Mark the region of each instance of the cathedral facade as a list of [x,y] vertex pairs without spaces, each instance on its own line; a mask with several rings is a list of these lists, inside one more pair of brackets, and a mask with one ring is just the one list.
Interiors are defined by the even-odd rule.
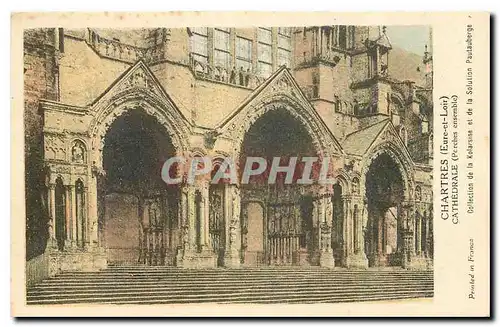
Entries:
[[[360,269],[391,266],[412,269],[432,269],[433,255],[432,159],[433,153],[432,43],[419,56],[394,47],[383,26],[313,26],[268,28],[165,28],[126,30],[96,29],[41,29],[25,31],[24,45],[26,204],[26,234],[28,270],[35,274],[45,265],[50,275],[69,270],[98,270],[110,265],[166,265],[190,268],[277,266],[315,266]],[[226,157],[243,164],[248,157],[275,158],[304,157],[328,158],[330,184],[266,183],[265,179],[251,179],[248,183],[224,181],[216,184],[202,178],[193,183],[166,184],[161,176],[163,162],[172,157],[212,157],[211,170],[213,175]]]

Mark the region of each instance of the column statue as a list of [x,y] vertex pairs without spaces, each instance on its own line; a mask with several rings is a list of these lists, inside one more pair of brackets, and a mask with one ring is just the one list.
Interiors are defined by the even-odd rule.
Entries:
[[225,201],[225,205],[229,205],[231,207],[225,212],[230,212],[230,218],[229,216],[225,224],[229,224],[228,229],[229,234],[228,237],[228,244],[226,246],[224,257],[224,264],[226,267],[237,268],[240,266],[240,243],[238,239],[238,236],[240,224],[240,202],[241,204],[240,191],[237,185],[226,185],[229,189],[227,194],[229,195],[229,201]]
[[319,230],[320,240],[319,244],[320,258],[320,266],[332,268],[335,267],[335,261],[333,256],[333,252],[331,246],[331,238],[332,228],[330,223],[332,218],[330,217],[333,213],[333,204],[331,200],[331,196],[327,194],[323,194],[320,198],[317,199],[318,203],[319,215],[318,220]]

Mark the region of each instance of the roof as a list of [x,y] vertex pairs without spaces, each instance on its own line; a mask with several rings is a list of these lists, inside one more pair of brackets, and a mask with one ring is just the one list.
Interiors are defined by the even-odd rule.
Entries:
[[356,155],[363,156],[370,147],[381,132],[386,126],[390,122],[388,118],[384,120],[376,123],[358,131],[352,133],[348,135],[345,139],[342,144],[344,151],[350,154]]
[[392,49],[392,45],[390,41],[388,36],[384,33],[383,33],[375,40],[375,44],[376,43],[379,45],[389,49]]
[[372,45],[376,44],[380,46],[384,47],[388,49],[392,49],[392,45],[390,40],[386,33],[385,25],[384,27],[380,26],[369,26],[368,29],[368,39]]

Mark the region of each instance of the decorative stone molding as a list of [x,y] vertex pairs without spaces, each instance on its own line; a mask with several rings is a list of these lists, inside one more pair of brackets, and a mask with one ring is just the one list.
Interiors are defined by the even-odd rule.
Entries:
[[149,115],[155,118],[160,125],[164,126],[169,136],[177,154],[188,153],[188,143],[189,128],[181,116],[175,112],[171,105],[157,96],[148,89],[137,89],[133,91],[129,90],[116,96],[116,100],[112,102],[105,108],[96,113],[89,129],[92,140],[93,160],[95,165],[102,166],[102,152],[105,142],[105,136],[112,123],[120,116],[131,110],[142,110]]
[[155,63],[166,59],[165,56],[165,48],[170,36],[170,29],[166,28],[161,28],[164,36],[160,43],[147,47],[139,47],[126,44],[116,40],[105,38],[100,35],[95,31],[89,28],[88,30],[86,41],[89,46],[100,56],[129,63],[133,63],[140,59],[142,59],[149,63]]
[[60,134],[46,133],[44,135],[44,144],[45,160],[67,161],[67,148],[65,140],[65,136]]
[[280,109],[286,110],[291,116],[299,121],[305,128],[312,139],[313,145],[319,156],[324,157],[330,157],[341,149],[335,147],[332,140],[326,135],[326,131],[322,130],[317,121],[313,118],[310,113],[305,110],[295,101],[288,96],[284,95],[275,95],[261,100],[261,102],[246,109],[238,115],[224,132],[225,136],[234,140],[233,152],[235,157],[239,157],[244,138],[246,134],[257,120],[267,112]]
[[292,117],[301,123],[311,137],[314,148],[320,157],[331,157],[335,154],[341,154],[343,151],[338,142],[307,99],[287,69],[281,68],[253,93],[246,102],[241,105],[229,119],[219,124],[216,130],[220,131],[221,135],[225,138],[233,140],[233,156],[239,157],[243,141],[246,134],[257,120],[269,111],[284,109]]
[[215,143],[217,141],[217,137],[221,134],[218,131],[214,130],[206,133],[205,134],[204,142],[206,147],[211,150],[214,149]]
[[338,183],[342,189],[342,195],[349,194],[350,192],[350,186],[349,179],[350,179],[347,173],[342,169],[341,169],[337,172],[337,176],[335,177],[336,181],[336,183]]
[[[365,194],[366,176],[373,161],[379,156],[383,154],[389,155],[394,161],[398,167],[401,173],[404,190],[404,196],[406,200],[413,199],[414,181],[414,165],[409,156],[405,154],[397,144],[393,140],[395,139],[389,140],[388,138],[384,138],[385,142],[379,144],[366,154],[363,160],[363,170],[360,181],[361,189],[361,194]],[[392,135],[392,133],[388,133],[387,135]]]
[[254,89],[264,82],[266,79],[249,70],[245,71],[241,69],[237,70],[235,66],[231,69],[202,62],[198,60],[190,53],[189,60],[189,66],[196,78],[208,80],[215,82],[222,83],[238,87],[250,89]]
[[[43,111],[54,111],[81,116],[82,116],[88,113],[88,108],[86,107],[71,105],[53,101],[47,100],[40,100],[40,107],[41,107]],[[44,127],[46,132],[47,131],[46,127]]]
[[175,148],[178,155],[188,152],[188,141],[191,130],[191,126],[188,121],[178,109],[159,83],[153,74],[142,60],[133,66],[102,95],[92,104],[88,113],[93,117],[88,127],[88,133],[92,140],[92,161],[97,165],[102,166],[102,151],[104,144],[104,137],[112,123],[120,116],[131,110],[141,110],[156,119],[160,125],[164,126]]

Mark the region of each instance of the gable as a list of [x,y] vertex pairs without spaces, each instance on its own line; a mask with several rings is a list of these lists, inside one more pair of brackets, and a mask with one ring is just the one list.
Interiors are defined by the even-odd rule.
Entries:
[[411,157],[405,144],[401,139],[394,126],[389,119],[385,119],[384,121],[378,122],[363,129],[350,134],[346,137],[342,145],[346,153],[358,156],[364,156],[379,145],[389,142],[396,146],[410,162],[412,162]]
[[[252,111],[265,111],[269,108],[276,108],[272,104],[278,104],[281,102],[291,104],[294,109],[293,116],[301,116],[309,124],[314,125],[317,130],[325,139],[324,141],[338,152],[342,152],[342,147],[325,123],[321,117],[310,103],[289,71],[285,66],[282,66],[263,83],[259,86],[234,110],[222,121],[216,125],[216,131],[220,134],[234,134],[236,130],[244,129],[242,122],[252,123],[262,115]],[[263,105],[268,107],[262,110]]]
[[346,153],[361,156],[365,154],[375,141],[380,133],[386,126],[388,124],[388,120],[384,120],[373,124],[365,128],[347,135],[342,144],[343,148]]
[[160,84],[158,80],[147,66],[142,60],[142,59],[128,69],[111,84],[91,105],[91,111],[98,112],[101,108],[121,95],[125,93],[140,92],[151,95],[168,103],[170,107],[174,110],[176,115],[179,115],[185,122],[189,123],[189,122]]
[[383,143],[389,142],[397,146],[398,149],[400,149],[404,156],[411,162],[411,157],[406,146],[397,132],[394,126],[389,119],[377,136],[374,141],[367,150],[368,153],[374,148]]

